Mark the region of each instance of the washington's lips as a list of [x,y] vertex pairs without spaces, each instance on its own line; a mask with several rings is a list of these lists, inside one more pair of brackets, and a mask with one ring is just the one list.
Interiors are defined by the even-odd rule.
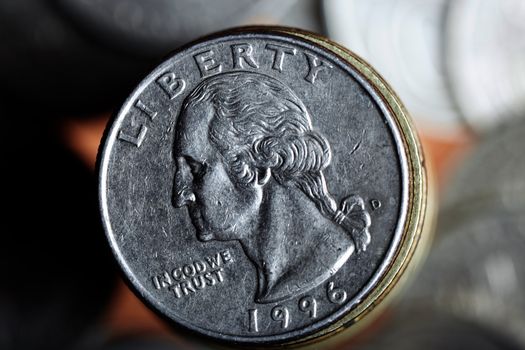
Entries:
[[201,212],[200,211],[197,206],[193,205],[189,205],[191,206],[188,206],[188,212],[193,224],[197,230],[202,231],[204,228],[204,226]]
[[207,232],[204,227],[204,221],[202,217],[202,215],[199,209],[196,205],[192,205],[188,207],[188,212],[192,222],[197,232],[197,238],[201,241],[208,241],[212,239],[212,237],[211,233]]

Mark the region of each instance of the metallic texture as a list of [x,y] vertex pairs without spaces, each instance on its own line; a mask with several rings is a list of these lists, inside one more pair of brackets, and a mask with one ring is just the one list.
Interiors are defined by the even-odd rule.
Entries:
[[373,69],[351,53],[320,37],[288,28],[255,27],[238,29],[208,37],[185,47],[155,69],[129,97],[108,130],[100,157],[100,199],[103,221],[113,251],[131,285],[146,302],[177,325],[217,340],[245,344],[292,344],[320,338],[357,322],[388,294],[411,259],[420,236],[426,209],[426,180],[421,151],[409,119],[398,98]]

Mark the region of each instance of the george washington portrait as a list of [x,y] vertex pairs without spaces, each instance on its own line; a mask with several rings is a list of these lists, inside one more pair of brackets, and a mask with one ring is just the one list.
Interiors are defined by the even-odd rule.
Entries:
[[332,153],[328,139],[313,127],[312,118],[301,99],[288,87],[274,78],[257,73],[239,71],[212,76],[202,81],[184,101],[175,127],[174,157],[176,165],[173,192],[173,203],[176,208],[186,209],[200,241],[238,241],[246,255],[256,268],[258,285],[255,302],[268,303],[287,299],[316,287],[335,274],[352,255],[364,251],[370,242],[370,217],[365,208],[362,198],[357,195],[346,195],[339,205],[331,194],[323,171],[331,165]]

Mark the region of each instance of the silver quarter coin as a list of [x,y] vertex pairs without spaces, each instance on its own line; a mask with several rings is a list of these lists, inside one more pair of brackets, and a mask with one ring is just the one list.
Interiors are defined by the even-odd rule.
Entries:
[[110,244],[129,282],[146,303],[178,326],[216,340],[246,344],[289,344],[315,339],[354,324],[373,309],[396,284],[414,252],[422,230],[426,206],[426,180],[419,146],[405,111],[397,97],[372,68],[351,53],[322,38],[289,29],[246,28],[213,36],[192,44],[172,56],[145,78],[124,104],[108,130],[99,160],[101,213]]

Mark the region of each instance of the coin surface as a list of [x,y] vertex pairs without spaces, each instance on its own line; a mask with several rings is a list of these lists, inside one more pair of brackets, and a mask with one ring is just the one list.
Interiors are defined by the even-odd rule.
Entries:
[[400,101],[374,70],[356,56],[325,39],[291,29],[262,27],[233,30],[200,40],[175,53],[143,80],[124,104],[109,127],[99,156],[101,213],[109,242],[130,284],[147,304],[178,326],[213,339],[244,344],[290,344],[318,338],[356,323],[390,292],[411,259],[421,233],[426,207],[426,181],[422,155],[410,122]]

